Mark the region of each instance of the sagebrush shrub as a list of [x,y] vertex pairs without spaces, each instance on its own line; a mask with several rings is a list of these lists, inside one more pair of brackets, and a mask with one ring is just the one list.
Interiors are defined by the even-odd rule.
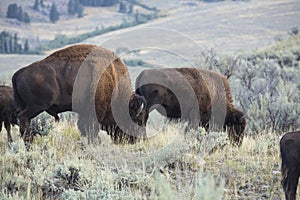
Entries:
[[243,110],[247,113],[247,122],[246,133],[255,134],[268,130],[278,132],[283,132],[300,128],[300,121],[299,117],[300,111],[300,70],[299,66],[300,54],[300,49],[295,46],[290,49],[277,49],[259,53],[253,53],[234,55],[219,56],[212,50],[204,51],[199,62],[199,67],[203,67],[220,73],[224,75],[229,79],[231,87],[235,105]]

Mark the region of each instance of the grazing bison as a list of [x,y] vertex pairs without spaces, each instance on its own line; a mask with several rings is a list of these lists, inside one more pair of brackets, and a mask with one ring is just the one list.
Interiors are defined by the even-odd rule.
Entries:
[[155,109],[162,114],[170,118],[180,118],[189,121],[191,127],[203,126],[206,128],[218,129],[227,127],[230,141],[235,145],[239,146],[242,144],[243,134],[246,124],[244,113],[240,111],[233,106],[233,101],[228,80],[223,76],[217,73],[208,70],[196,68],[168,68],[164,69],[156,69],[146,70],[140,73],[136,80],[136,94],[140,95],[145,97],[147,103],[146,112],[148,113]]
[[3,121],[7,132],[7,136],[8,142],[12,142],[12,138],[10,133],[11,125],[16,125],[17,123],[13,101],[13,90],[11,87],[7,86],[0,86],[0,132],[2,129],[2,125]]
[[297,132],[289,132],[287,133],[281,138],[280,143],[280,150],[282,162],[281,169],[282,176],[283,178],[281,183],[285,192],[285,194],[286,200],[295,200],[296,198],[296,194],[299,176],[300,176],[300,131],[295,131]]
[[[110,134],[112,138],[116,142],[125,135],[124,131],[131,129],[125,125],[121,127],[118,126],[116,119],[120,115],[127,111],[128,115],[136,123],[141,126],[145,124],[144,116],[145,100],[131,91],[130,81],[127,68],[123,62],[112,52],[106,49],[92,45],[87,45],[84,44],[71,46],[55,52],[44,59],[33,63],[28,66],[21,69],[14,74],[12,79],[14,91],[14,99],[17,112],[17,116],[20,121],[20,133],[26,143],[31,142],[33,137],[29,127],[31,119],[44,111],[53,116],[57,122],[59,120],[58,113],[66,111],[76,111],[79,115],[78,125],[82,134],[85,135],[87,131],[92,131],[97,132],[99,125]],[[122,101],[116,107],[112,104],[117,101]],[[123,110],[113,111],[118,108]]]

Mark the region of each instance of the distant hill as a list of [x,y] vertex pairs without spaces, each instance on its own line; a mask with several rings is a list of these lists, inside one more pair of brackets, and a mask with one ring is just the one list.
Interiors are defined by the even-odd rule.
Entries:
[[[274,0],[225,1],[213,3],[207,3],[195,0],[189,1],[166,0],[166,1],[155,0],[151,1],[143,0],[123,0],[120,2],[134,2],[133,13],[119,12],[120,4],[110,7],[84,7],[83,18],[72,17],[67,15],[67,8],[68,0],[44,0],[46,6],[38,12],[33,9],[34,0],[0,0],[0,29],[14,33],[17,32],[20,39],[20,43],[24,46],[26,39],[28,39],[30,48],[33,49],[57,38],[57,42],[64,41],[56,48],[60,48],[66,45],[64,42],[67,38],[79,37],[78,36],[111,27],[116,27],[109,29],[110,33],[90,38],[81,42],[92,43],[96,44],[113,35],[117,35],[121,32],[115,30],[122,27],[129,31],[134,30],[134,28],[127,29],[128,26],[121,26],[135,21],[137,12],[142,16],[139,20],[147,22],[139,27],[157,27],[165,29],[170,29],[186,35],[202,47],[212,48],[219,52],[233,52],[241,50],[253,50],[262,48],[273,43],[277,40],[282,38],[286,38],[293,27],[300,27],[300,1],[296,0]],[[30,24],[22,23],[14,19],[5,19],[7,6],[11,3],[16,3],[22,7],[24,11],[29,13],[31,20]],[[62,14],[59,21],[53,25],[49,20],[48,14],[51,4],[55,1],[59,10]],[[148,22],[145,18],[143,15],[154,13],[155,8],[159,10],[159,15],[165,17]],[[176,43],[176,48],[182,48],[184,44]],[[74,43],[78,43],[79,40],[73,39]],[[192,54],[194,49],[187,49]],[[145,40],[149,39],[150,36],[145,37]],[[134,38],[131,42],[135,43]]]
[[[85,6],[84,9],[82,18],[78,18],[76,15],[72,16],[68,15],[68,4],[69,0],[50,0],[44,1],[44,6],[39,6],[38,11],[33,8],[35,0],[14,1],[6,0],[2,0],[0,3],[0,31],[5,31],[13,34],[17,33],[20,39],[21,44],[23,47],[27,39],[29,42],[29,46],[31,49],[35,49],[40,46],[45,44],[49,41],[61,36],[68,37],[74,37],[97,30],[113,26],[118,26],[122,24],[130,23],[136,21],[136,12],[141,16],[153,13],[153,11],[145,5],[135,1],[129,1],[125,4],[128,8],[130,4],[132,4],[130,13],[127,11],[123,13],[119,12],[119,3],[113,6],[105,7]],[[10,19],[6,18],[7,7],[14,2],[19,6],[21,6],[23,11],[29,13],[30,19],[30,24],[26,24],[14,19]],[[51,6],[54,1],[60,15],[59,20],[55,23],[51,23],[49,19],[49,14]]]

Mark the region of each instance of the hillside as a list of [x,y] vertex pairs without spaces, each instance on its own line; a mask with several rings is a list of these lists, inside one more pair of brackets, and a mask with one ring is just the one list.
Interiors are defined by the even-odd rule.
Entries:
[[[296,0],[291,0],[263,1],[253,0],[251,1],[227,1],[215,3],[205,3],[198,1],[192,1],[194,5],[185,4],[184,1],[177,2],[173,1],[169,1],[162,3],[158,3],[161,1],[154,1],[149,5],[155,5],[167,13],[167,16],[137,27],[131,28],[127,32],[134,32],[136,30],[150,27],[154,27],[164,29],[170,29],[182,34],[190,39],[201,48],[212,48],[218,52],[229,53],[227,52],[248,51],[255,50],[274,43],[276,39],[286,38],[292,27],[300,27],[300,19],[300,2]],[[97,37],[86,40],[85,42],[100,44],[104,41],[115,36],[121,37],[127,30]],[[145,31],[144,35],[139,35],[141,41],[145,41],[149,38],[159,44],[169,35],[162,34],[162,38],[153,37]],[[180,40],[172,41],[168,45],[176,44],[177,49],[185,48],[186,51],[193,51],[196,49],[189,49],[189,44],[183,43],[182,45]],[[127,36],[126,41],[129,44],[135,44],[136,34],[131,38]]]
[[[296,0],[281,0],[273,1],[269,0],[263,1],[256,0],[246,1],[228,1],[213,3],[204,3],[200,1],[192,1],[188,2],[182,1],[141,1],[140,2],[150,7],[155,7],[161,10],[161,13],[164,17],[134,28],[130,28],[123,31],[116,31],[89,39],[83,42],[87,43],[102,44],[104,40],[115,35],[119,35],[126,32],[147,27],[154,27],[173,30],[183,34],[188,37],[198,45],[203,48],[212,48],[219,52],[235,52],[241,50],[247,51],[261,48],[272,43],[277,39],[285,38],[290,30],[294,27],[299,27],[300,9],[300,3]],[[2,30],[18,33],[24,43],[25,39],[29,39],[31,48],[34,48],[60,35],[72,37],[98,29],[130,22],[134,20],[134,15],[123,14],[118,12],[119,6],[94,8],[85,6],[83,18],[71,17],[66,15],[67,9],[67,0],[63,1],[59,1],[60,12],[63,14],[60,20],[54,24],[49,22],[47,10],[54,0],[48,1],[45,11],[38,12],[32,9],[34,0],[18,1],[14,1],[22,6],[24,10],[30,14],[32,21],[29,25],[10,19],[5,19],[7,5],[13,2],[5,0],[0,2],[0,25]],[[149,12],[136,4],[133,9],[143,13]],[[127,43],[136,43],[136,35]],[[177,45],[177,48],[185,48],[186,43]],[[145,39],[152,36],[147,34],[139,36]]]
[[[105,28],[132,22],[135,20],[135,13],[138,9],[139,14],[147,14],[152,13],[148,10],[139,5],[133,4],[132,13],[119,13],[119,4],[109,7],[94,7],[84,6],[83,17],[79,18],[75,16],[68,15],[68,0],[60,1],[53,0],[44,2],[44,7],[40,7],[38,11],[33,9],[34,0],[18,1],[9,1],[5,0],[0,2],[0,21],[1,31],[6,31],[12,33],[18,33],[18,35],[21,39],[20,43],[24,44],[26,39],[29,41],[30,47],[33,50],[40,46],[47,45],[47,42],[54,39],[59,36],[74,37],[97,30],[100,30]],[[31,22],[28,24],[21,22],[15,19],[10,19],[6,18],[6,14],[8,5],[15,3],[23,8],[21,9],[29,14]],[[57,7],[60,17],[58,21],[54,23],[50,22],[49,17],[50,8],[53,2],[57,3]]]

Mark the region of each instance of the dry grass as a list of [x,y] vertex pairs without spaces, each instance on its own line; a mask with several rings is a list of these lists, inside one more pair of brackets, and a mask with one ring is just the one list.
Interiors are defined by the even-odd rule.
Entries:
[[[7,199],[9,192],[14,192],[12,199],[24,198],[28,196],[32,199],[41,199],[45,187],[49,189],[51,184],[55,185],[53,190],[63,198],[69,195],[78,197],[86,195],[93,191],[97,198],[106,199],[105,195],[122,199],[141,199],[146,198],[163,199],[169,194],[188,199],[197,199],[198,195],[214,195],[206,199],[215,199],[219,195],[223,196],[222,199],[283,199],[283,193],[280,183],[281,178],[280,171],[280,161],[278,144],[281,136],[270,133],[260,135],[255,138],[246,137],[241,148],[235,148],[228,145],[209,154],[208,153],[214,146],[226,142],[226,134],[220,133],[207,134],[201,129],[194,131],[184,136],[182,124],[174,123],[165,126],[166,128],[148,140],[140,141],[135,145],[123,145],[117,146],[111,143],[109,138],[104,131],[100,133],[102,143],[87,144],[87,139],[80,136],[75,124],[64,121],[58,125],[46,136],[36,138],[31,151],[26,152],[22,140],[18,137],[17,128],[12,129],[14,142],[11,147],[7,147],[5,131],[0,132],[0,149],[1,157],[0,162],[1,198]],[[66,182],[68,175],[62,176],[64,172],[72,177],[71,168],[78,169],[80,178],[73,182]],[[95,189],[100,183],[96,181],[101,181],[103,191],[109,189],[103,197],[101,192]],[[223,138],[223,140],[214,140],[214,138]]]

